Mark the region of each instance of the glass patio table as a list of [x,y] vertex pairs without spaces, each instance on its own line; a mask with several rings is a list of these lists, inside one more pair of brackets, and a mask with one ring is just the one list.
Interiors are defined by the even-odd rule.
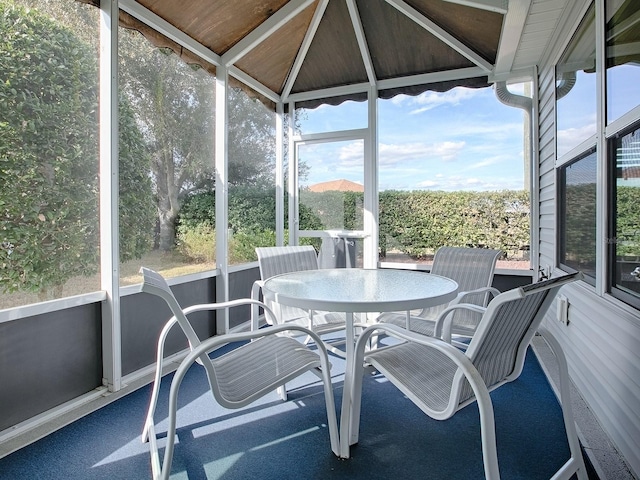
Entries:
[[[354,329],[354,313],[401,311],[407,311],[444,304],[455,298],[458,290],[458,284],[451,279],[418,271],[382,269],[337,268],[293,272],[275,276],[265,281],[262,292],[265,297],[280,304],[303,309],[336,312],[344,312],[346,316],[346,362],[345,373],[351,370],[354,359],[355,340]],[[340,456],[346,459],[349,455],[348,413],[352,399],[350,397],[350,376],[345,374],[340,424]]]

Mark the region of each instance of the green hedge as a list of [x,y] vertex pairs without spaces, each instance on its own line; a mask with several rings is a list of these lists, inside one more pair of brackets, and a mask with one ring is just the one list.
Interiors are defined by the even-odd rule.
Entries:
[[[527,191],[475,192],[385,191],[380,193],[380,254],[385,257],[387,250],[396,250],[417,259],[430,255],[441,245],[484,247],[502,249],[508,257],[520,256],[529,246],[529,200]],[[301,195],[300,216],[300,229],[308,230],[345,228],[351,230],[362,229],[363,194],[359,192],[316,192],[303,191]],[[235,238],[246,240],[252,238],[275,239],[275,189],[258,187],[244,188],[234,187],[229,194],[229,226]],[[212,192],[194,194],[185,202],[180,215],[180,231],[195,228],[202,224],[215,225],[215,198]]]
[[431,254],[441,245],[494,248],[504,251],[508,258],[520,255],[522,250],[528,250],[530,237],[529,222],[530,208],[528,191],[478,192],[404,191],[385,191],[380,193],[379,201],[380,235],[380,248],[382,257],[386,255],[387,250],[395,249],[418,259]]
[[616,209],[617,213],[616,222],[616,253],[619,257],[632,258],[636,258],[640,257],[640,215],[637,208],[640,204],[640,188],[629,186],[616,186]]

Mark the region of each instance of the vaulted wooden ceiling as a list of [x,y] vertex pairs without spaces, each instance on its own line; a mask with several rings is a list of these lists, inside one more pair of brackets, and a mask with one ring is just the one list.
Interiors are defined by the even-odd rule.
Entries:
[[[544,47],[537,36],[537,53],[523,65],[518,65],[518,48],[527,48],[523,34],[528,26],[534,38],[536,31],[534,15],[538,12],[562,8],[567,0],[217,0],[192,0],[185,2],[170,0],[120,0],[120,7],[125,13],[149,25],[162,36],[166,35],[174,42],[193,51],[209,63],[210,70],[225,65],[232,77],[250,83],[273,101],[301,100],[324,94],[338,98],[365,98],[367,87],[374,86],[382,97],[390,97],[398,93],[416,94],[429,89],[441,91],[460,85],[474,87],[487,85],[496,80],[510,79],[534,65],[541,57]],[[166,24],[175,27],[182,35],[167,34]],[[546,19],[544,29],[556,22]]]

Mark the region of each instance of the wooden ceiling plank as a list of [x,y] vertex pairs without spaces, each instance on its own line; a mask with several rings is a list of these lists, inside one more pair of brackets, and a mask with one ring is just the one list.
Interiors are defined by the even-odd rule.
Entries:
[[221,57],[183,32],[179,30],[159,16],[149,10],[133,0],[119,0],[119,8],[148,25],[163,35],[199,56],[203,59],[212,64],[218,66],[222,65]]
[[227,51],[222,57],[222,61],[225,65],[230,66],[263,41],[282,26],[311,4],[314,0],[292,0],[276,12]]
[[228,70],[229,74],[235,78],[270,100],[276,103],[281,102],[281,96],[254,78],[244,72],[235,66],[230,66]]
[[469,60],[477,65],[488,73],[493,70],[493,66],[475,51],[452,35],[447,32],[414,8],[409,5],[403,0],[387,0],[385,1],[408,17]]
[[367,43],[363,28],[359,13],[355,0],[347,0],[347,5],[356,37],[370,85],[375,86],[377,78],[376,76],[371,58],[369,47]]
[[297,55],[293,63],[282,92],[283,101],[286,101],[296,80],[310,46],[316,33],[318,27],[323,17],[325,11],[328,4],[329,0],[320,0],[317,7],[309,27],[306,33]]

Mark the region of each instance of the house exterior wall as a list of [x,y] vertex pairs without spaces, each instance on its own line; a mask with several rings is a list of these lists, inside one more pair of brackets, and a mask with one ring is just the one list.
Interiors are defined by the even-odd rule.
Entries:
[[[615,446],[625,458],[634,474],[640,476],[640,315],[638,311],[585,282],[564,287],[562,292],[569,300],[569,324],[565,325],[557,320],[555,308],[551,308],[545,321],[548,328],[562,344],[568,360],[572,379]],[[589,2],[577,0],[560,26],[563,33],[556,42],[555,51],[548,52],[548,61],[538,69],[539,141],[539,263],[541,267],[557,265],[557,207],[555,119],[555,86],[554,63],[566,45]],[[599,161],[606,159],[604,152],[599,152]],[[600,266],[598,275],[605,275],[605,268]],[[597,202],[604,204],[605,199],[601,198]]]

